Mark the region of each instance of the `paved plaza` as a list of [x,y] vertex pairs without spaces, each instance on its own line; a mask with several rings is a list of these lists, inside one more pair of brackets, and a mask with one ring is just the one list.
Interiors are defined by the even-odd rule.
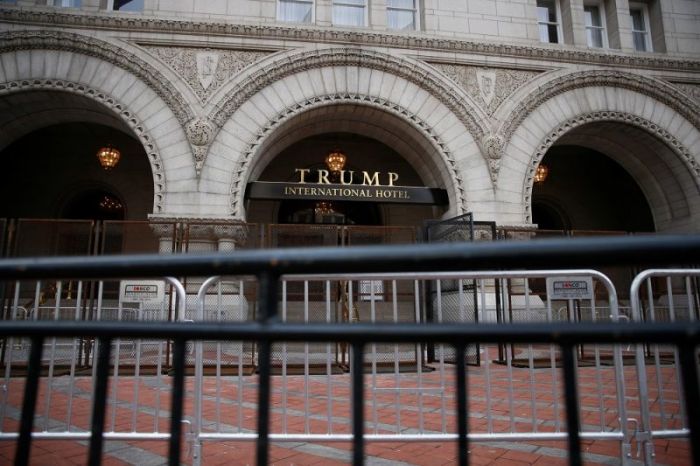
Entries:
[[[560,375],[561,370],[545,366],[531,369],[492,363],[468,367],[469,433],[549,432],[566,431]],[[370,434],[455,433],[454,398],[454,364],[429,364],[420,372],[372,372],[370,363],[365,378],[366,432]],[[303,376],[286,374],[273,376],[272,432],[294,434],[350,434],[350,376],[346,373]],[[110,388],[105,431],[124,432],[168,432],[170,400],[170,376],[143,375],[135,377],[125,371]],[[204,376],[202,432],[253,433],[257,420],[257,375],[239,377],[235,375]],[[80,431],[88,428],[91,405],[92,378],[87,375],[78,377],[54,376],[50,394],[43,378],[34,430],[46,431]],[[470,443],[469,464],[514,466],[567,464],[566,442],[529,439]],[[601,365],[599,369],[581,364],[578,371],[583,431],[596,431],[617,426],[617,408],[612,367]],[[456,442],[404,442],[366,442],[366,465],[457,465]],[[350,463],[351,445],[347,442],[295,442],[274,442],[270,448],[270,463],[277,465],[337,465]],[[667,427],[680,427],[675,368],[669,364],[649,369],[652,416]],[[167,441],[107,441],[105,447],[103,465],[158,465],[166,463]],[[86,464],[87,441],[59,440],[38,440],[33,442],[30,464],[55,466]],[[202,451],[202,465],[242,465],[255,463],[254,441],[204,441]],[[620,465],[619,442],[614,440],[584,440],[581,445],[586,465]],[[660,439],[655,442],[656,465],[691,465],[689,445],[685,439]],[[23,378],[12,378],[9,383],[6,402],[3,407],[5,433],[18,429],[22,394]],[[627,418],[639,418],[634,366],[625,365]],[[0,444],[0,464],[11,464],[16,444],[9,441]],[[188,418],[192,417],[194,380],[190,375],[186,380],[187,397],[185,411]],[[658,386],[664,393],[662,410],[672,415],[669,419],[658,419]],[[183,441],[183,462],[191,465],[190,442]],[[637,445],[632,442],[633,457],[637,455]]]

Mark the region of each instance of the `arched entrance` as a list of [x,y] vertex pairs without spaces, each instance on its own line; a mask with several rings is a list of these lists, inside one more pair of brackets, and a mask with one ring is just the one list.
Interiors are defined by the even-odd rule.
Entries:
[[[322,133],[303,139],[282,150],[267,166],[258,179],[262,181],[296,183],[299,179],[299,169],[308,170],[308,180],[314,182],[317,170],[329,170],[324,161],[328,153],[338,149],[346,156],[345,167],[345,180],[349,186],[363,186],[363,172],[378,173],[385,178],[387,173],[394,173],[399,177],[394,183],[398,186],[423,186],[423,182],[413,167],[393,149],[375,139],[352,133]],[[281,199],[277,201],[250,200],[247,210],[250,220],[260,223],[315,224],[329,223],[347,225],[382,226],[421,226],[424,220],[433,218],[444,210],[444,206],[430,206],[405,203],[390,203],[375,199],[361,199],[339,200],[332,198],[316,200]],[[340,183],[340,179],[334,179],[332,172],[329,176],[329,182]],[[379,183],[387,181],[377,178]]]
[[533,223],[537,224],[539,229],[550,230],[649,232],[654,231],[654,224],[650,209],[644,194],[630,174],[614,160],[599,152],[582,146],[566,145],[555,145],[547,153],[541,163],[548,168],[547,179],[534,182],[532,208]]
[[[699,189],[697,177],[689,167],[693,158],[681,145],[673,146],[661,138],[665,133],[656,126],[640,118],[628,118],[623,114],[608,112],[601,121],[586,122],[585,117],[565,122],[559,127],[567,129],[564,133],[557,129],[548,139],[549,145],[540,147],[542,156],[533,160],[532,176],[529,181],[532,190],[531,209],[533,223],[538,223],[535,216],[544,221],[543,226],[564,226],[571,230],[614,230],[628,232],[667,232],[692,230],[700,212],[692,199],[697,198]],[[534,167],[542,162],[550,169],[547,180],[541,183],[534,181]]]
[[[149,159],[143,145],[124,121],[99,102],[81,95],[58,91],[28,90],[1,96],[0,107],[8,111],[1,112],[0,123],[5,130],[0,141],[0,161],[3,165],[0,187],[0,218],[10,219],[14,233],[7,247],[7,254],[27,255],[48,254],[87,254],[97,252],[119,252],[123,250],[121,226],[115,227],[117,221],[146,221],[154,206],[154,179]],[[121,155],[118,164],[107,171],[95,155],[104,145],[118,149]],[[112,227],[101,226],[111,222]]]

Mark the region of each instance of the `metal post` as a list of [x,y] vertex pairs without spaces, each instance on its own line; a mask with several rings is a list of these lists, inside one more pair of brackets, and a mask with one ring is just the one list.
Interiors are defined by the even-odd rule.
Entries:
[[29,460],[31,441],[31,433],[33,425],[37,399],[39,378],[41,366],[41,359],[44,341],[43,337],[33,337],[31,346],[29,364],[21,415],[19,439],[16,447],[15,466],[23,466],[28,464]]
[[576,377],[576,365],[573,346],[569,344],[565,344],[561,346],[563,356],[564,370],[565,393],[567,420],[569,463],[572,466],[580,466],[582,462],[580,447],[580,425],[578,395]]
[[466,355],[464,345],[456,345],[457,396],[457,411],[458,433],[458,458],[460,466],[468,466],[469,461],[468,454],[468,404],[465,359]]
[[[270,422],[271,376],[271,341],[267,339],[261,342],[259,353],[259,391],[258,414],[258,435],[256,447],[257,465],[262,466],[267,465],[268,461],[269,434]],[[258,321],[263,324],[271,323],[277,313],[277,291],[278,277],[271,272],[267,271],[258,275],[259,287],[259,308]]]
[[354,466],[362,466],[364,463],[364,385],[363,377],[364,373],[364,349],[361,343],[354,342],[352,345],[352,364],[351,368],[352,386],[352,425],[353,445],[352,462]]
[[111,346],[112,342],[110,338],[99,338],[98,358],[95,376],[96,376],[93,402],[91,426],[91,434],[89,446],[88,464],[91,466],[99,466],[101,463],[101,459],[103,447],[103,439],[108,382],[109,372],[109,364],[111,353]]

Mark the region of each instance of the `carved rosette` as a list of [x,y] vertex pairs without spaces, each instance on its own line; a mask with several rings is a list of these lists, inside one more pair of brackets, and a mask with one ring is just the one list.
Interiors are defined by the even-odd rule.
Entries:
[[206,157],[207,152],[216,132],[215,126],[209,121],[203,118],[198,118],[189,122],[185,129],[187,136],[193,150],[195,165],[197,176],[199,176]]
[[520,87],[540,73],[536,71],[494,68],[487,68],[472,66],[438,63],[430,63],[435,67],[449,77],[473,99],[488,115],[492,115],[501,104]]

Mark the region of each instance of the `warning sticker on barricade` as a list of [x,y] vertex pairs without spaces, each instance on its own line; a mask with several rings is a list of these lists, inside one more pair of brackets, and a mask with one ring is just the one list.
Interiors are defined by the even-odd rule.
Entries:
[[586,299],[593,299],[593,288],[592,277],[578,276],[572,276],[568,277],[547,277],[547,292],[550,300]]
[[162,281],[151,280],[129,281],[124,280],[120,282],[120,299],[122,302],[137,303],[151,303],[158,304],[163,302],[164,296],[164,291],[165,283]]

